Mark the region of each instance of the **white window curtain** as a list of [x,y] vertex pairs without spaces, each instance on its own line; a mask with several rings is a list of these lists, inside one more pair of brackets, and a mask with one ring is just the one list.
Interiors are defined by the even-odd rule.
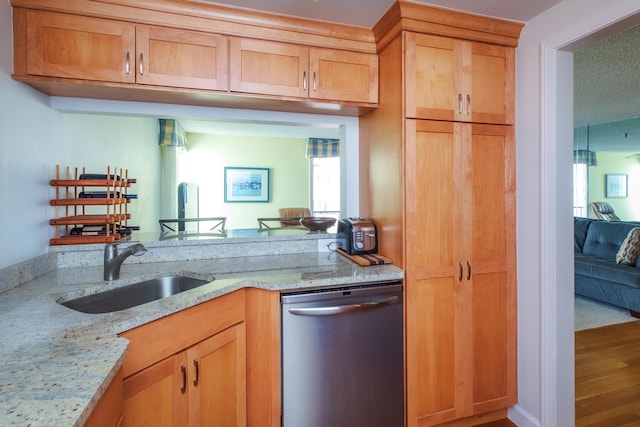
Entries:
[[177,192],[178,180],[178,156],[182,151],[186,151],[186,133],[177,121],[172,119],[159,119],[159,142],[161,153],[160,182],[161,204],[161,219],[173,219],[177,218],[178,212],[178,196]]

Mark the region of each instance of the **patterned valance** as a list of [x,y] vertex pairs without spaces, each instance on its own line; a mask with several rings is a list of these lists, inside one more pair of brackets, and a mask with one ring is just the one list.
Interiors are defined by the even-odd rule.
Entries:
[[308,138],[306,146],[306,158],[340,157],[340,148],[339,139],[330,139],[312,138]]
[[597,166],[597,161],[596,152],[591,151],[587,150],[574,150],[573,155],[574,153],[574,164],[585,164],[588,166]]
[[186,149],[187,143],[186,145],[187,139],[185,130],[182,127],[175,119],[159,119],[159,145],[164,146],[169,146]]

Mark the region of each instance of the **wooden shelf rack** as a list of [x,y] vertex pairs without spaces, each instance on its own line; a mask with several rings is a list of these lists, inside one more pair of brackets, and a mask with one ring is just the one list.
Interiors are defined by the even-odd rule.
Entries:
[[[82,179],[86,172],[84,167],[79,175],[78,168],[74,168],[73,173],[68,166],[61,177],[60,165],[56,165],[56,178],[50,181],[50,185],[55,187],[55,199],[50,200],[50,204],[55,207],[55,218],[50,220],[50,225],[55,226],[55,237],[49,240],[51,245],[87,244],[96,243],[112,243],[124,237],[119,231],[127,227],[127,223],[131,216],[128,212],[128,205],[131,200],[128,196],[128,190],[135,179],[130,179],[126,170],[108,167],[103,179],[95,179],[95,174],[89,179]],[[104,226],[104,232],[97,231],[84,234],[71,234],[72,229],[87,226]],[[82,198],[81,194],[88,191],[98,190],[104,193],[104,197]],[[104,207],[104,212],[96,213],[88,213],[87,209],[97,209],[94,207]]]

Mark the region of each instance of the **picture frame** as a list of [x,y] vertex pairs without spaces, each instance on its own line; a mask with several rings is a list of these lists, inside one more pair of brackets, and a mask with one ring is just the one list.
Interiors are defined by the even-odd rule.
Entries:
[[624,198],[628,197],[628,174],[606,174],[606,198]]
[[269,202],[270,198],[270,168],[233,167],[224,167],[224,203],[237,202],[256,202],[260,203]]

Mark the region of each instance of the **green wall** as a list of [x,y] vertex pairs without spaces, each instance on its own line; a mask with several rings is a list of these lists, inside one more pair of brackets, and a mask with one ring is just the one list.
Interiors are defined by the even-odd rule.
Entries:
[[[227,229],[257,228],[257,217],[279,217],[278,209],[282,207],[308,207],[310,203],[310,178],[309,161],[305,156],[305,139],[217,135],[188,134],[188,151],[180,155],[178,176],[180,181],[199,184],[200,204],[200,217],[227,216]],[[266,203],[224,203],[224,166],[266,168],[270,168],[270,201]]]
[[[629,221],[640,221],[640,158],[634,155],[638,153],[598,152],[597,155],[598,166],[592,166],[588,168],[589,172],[589,202],[594,202],[605,201],[609,203],[613,206],[615,211],[622,220]],[[606,198],[606,174],[628,174],[628,197],[624,198]],[[593,218],[594,214],[590,211],[588,216]]]

